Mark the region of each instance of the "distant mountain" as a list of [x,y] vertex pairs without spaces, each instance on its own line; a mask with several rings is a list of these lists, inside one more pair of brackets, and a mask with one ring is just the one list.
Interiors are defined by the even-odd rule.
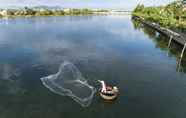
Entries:
[[25,7],[19,6],[5,6],[7,7],[3,6],[5,7],[1,6],[0,8],[3,9],[21,9]]
[[38,6],[35,6],[30,8],[37,9],[43,9],[41,8],[46,9],[62,9],[62,7],[60,6],[51,6],[42,5]]

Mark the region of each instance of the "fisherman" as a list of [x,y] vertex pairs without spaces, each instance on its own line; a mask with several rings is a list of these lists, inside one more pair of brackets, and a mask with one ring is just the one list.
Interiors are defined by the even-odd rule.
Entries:
[[104,81],[97,80],[101,83],[102,87],[101,92],[106,93],[107,92],[106,88],[106,85]]
[[114,87],[110,86],[106,86],[105,82],[101,80],[97,80],[101,83],[101,88],[99,92],[101,97],[106,100],[113,100],[118,96],[118,92],[119,92],[117,87],[115,85]]

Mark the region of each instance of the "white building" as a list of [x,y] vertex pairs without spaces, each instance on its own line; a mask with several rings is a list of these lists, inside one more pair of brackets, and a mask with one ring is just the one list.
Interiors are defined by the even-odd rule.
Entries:
[[1,12],[0,10],[0,15],[5,16],[13,15],[13,12],[9,10],[2,10]]

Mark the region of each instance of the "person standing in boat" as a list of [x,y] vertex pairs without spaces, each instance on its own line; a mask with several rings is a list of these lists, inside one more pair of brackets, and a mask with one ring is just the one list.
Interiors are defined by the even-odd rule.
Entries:
[[107,92],[106,87],[106,85],[104,81],[100,81],[99,79],[100,84],[101,82],[102,87],[101,92],[106,93]]
[[113,100],[118,96],[118,92],[119,92],[117,87],[116,86],[112,87],[113,86],[107,86],[104,81],[98,80],[101,84],[101,88],[99,92],[101,97],[106,100]]

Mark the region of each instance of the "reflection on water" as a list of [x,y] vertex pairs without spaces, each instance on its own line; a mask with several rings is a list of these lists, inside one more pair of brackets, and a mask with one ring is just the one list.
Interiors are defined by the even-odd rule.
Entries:
[[[76,117],[101,118],[124,118],[122,117],[133,118],[139,117],[148,118],[171,118],[169,117],[185,118],[186,114],[185,110],[186,108],[186,82],[185,78],[186,67],[185,56],[182,60],[179,67],[177,63],[180,55],[181,47],[172,41],[170,48],[168,48],[168,44],[169,40],[164,36],[151,29],[136,22],[132,22],[130,16],[65,16],[63,17],[45,17],[21,18],[5,20],[3,19],[0,20],[0,105],[0,118],[72,118]],[[96,94],[90,106],[86,108],[83,108],[68,97],[57,95],[48,90],[42,83],[40,79],[42,77],[53,74],[58,72],[59,66],[64,60],[68,60],[74,64],[78,68],[89,84],[97,88],[100,87],[96,80],[104,80],[110,84],[117,85],[121,91],[119,97],[114,103],[106,103]],[[180,68],[180,73],[176,69]]]
[[177,61],[177,65],[176,69],[178,72],[182,72],[185,73],[186,71],[186,55],[183,55],[182,59],[181,56],[180,57],[183,47],[178,44],[171,39],[173,38],[169,37],[166,37],[166,36],[147,26],[146,26],[138,21],[134,20],[132,20],[135,30],[136,29],[142,30],[144,33],[148,35],[150,39],[152,39],[155,43],[157,48],[159,48],[163,51],[167,51],[168,56],[171,57],[175,57]]

